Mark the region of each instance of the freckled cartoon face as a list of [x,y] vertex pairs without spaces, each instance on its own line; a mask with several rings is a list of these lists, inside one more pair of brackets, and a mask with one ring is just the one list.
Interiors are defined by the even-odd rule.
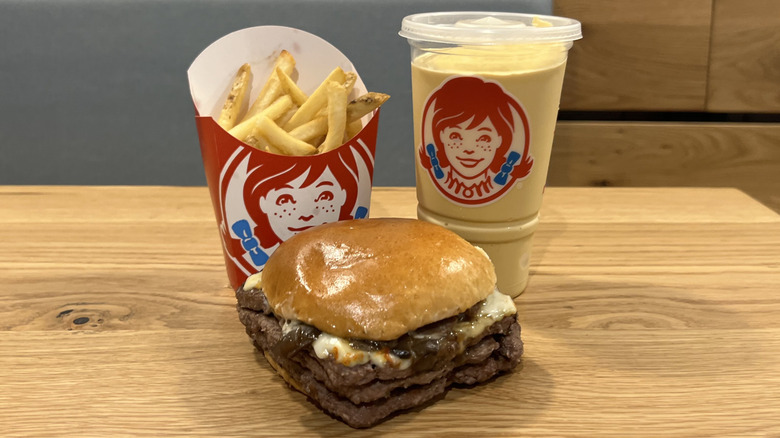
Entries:
[[498,133],[493,123],[487,118],[479,125],[471,129],[467,129],[473,118],[458,125],[446,127],[440,132],[440,138],[445,147],[445,153],[455,172],[466,178],[473,178],[485,172],[492,161],[498,148],[501,144],[502,138]]
[[326,169],[320,177],[309,186],[303,187],[303,183],[306,179],[308,172],[279,188],[270,190],[266,196],[260,198],[260,210],[268,216],[269,222],[273,231],[280,239],[285,240],[297,233],[317,225],[338,221],[340,213],[340,209],[346,200],[346,191],[342,189],[329,169]]

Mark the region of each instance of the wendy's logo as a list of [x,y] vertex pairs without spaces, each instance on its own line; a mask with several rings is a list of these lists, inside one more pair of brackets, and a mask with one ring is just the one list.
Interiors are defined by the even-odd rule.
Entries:
[[262,269],[268,258],[281,243],[296,234],[315,226],[340,220],[365,218],[368,214],[373,166],[373,151],[359,138],[354,145],[344,146],[326,154],[304,157],[292,157],[273,155],[243,147],[237,148],[224,164],[219,176],[220,209],[218,216],[220,231],[227,258],[247,276]]
[[528,118],[521,104],[498,84],[478,77],[455,76],[448,79],[428,97],[424,105],[422,121],[422,141],[418,148],[419,161],[439,191],[451,201],[468,206],[476,206],[493,202],[507,193],[513,185],[529,176],[533,166],[533,159],[529,152],[530,135]]

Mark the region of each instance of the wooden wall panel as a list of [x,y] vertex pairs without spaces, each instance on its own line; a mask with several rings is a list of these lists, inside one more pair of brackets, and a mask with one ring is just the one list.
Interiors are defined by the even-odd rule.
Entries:
[[713,13],[712,42],[709,77],[707,110],[715,112],[765,112],[776,113],[780,112],[780,0],[715,0]]
[[549,186],[603,186],[660,187],[674,186],[705,187],[735,187],[780,212],[780,124],[728,124],[621,122],[558,122],[548,178]]
[[561,105],[563,110],[624,110],[703,111],[705,106],[712,0],[659,0],[625,1],[592,0],[588,1],[568,0],[555,0],[554,14],[578,19],[582,22],[584,38],[576,42],[570,54]]

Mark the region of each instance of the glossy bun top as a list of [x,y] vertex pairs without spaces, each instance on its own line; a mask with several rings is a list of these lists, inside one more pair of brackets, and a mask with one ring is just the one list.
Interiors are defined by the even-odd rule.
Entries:
[[340,337],[376,340],[391,340],[420,327],[460,313],[484,299],[494,291],[496,282],[494,267],[485,253],[447,229],[423,221],[408,219],[361,219],[322,225],[300,233],[287,240],[272,254],[262,273],[262,289],[275,313],[283,318],[300,320],[323,331]]

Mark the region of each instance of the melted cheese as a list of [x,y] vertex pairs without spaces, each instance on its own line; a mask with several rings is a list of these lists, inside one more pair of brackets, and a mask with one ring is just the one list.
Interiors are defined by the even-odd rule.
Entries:
[[[342,338],[322,332],[312,345],[318,358],[325,359],[329,357],[346,366],[352,366],[370,363],[378,367],[389,366],[394,368],[405,369],[411,366],[411,359],[402,359],[387,351],[370,351],[355,349],[351,347],[348,341]],[[516,313],[516,308],[512,298],[496,290],[483,301],[477,313],[477,318],[471,321],[456,324],[453,329],[459,336],[461,352],[466,340],[478,336],[487,328],[505,317]],[[290,331],[292,323],[284,324],[283,331]]]
[[369,362],[376,366],[382,367],[387,366],[400,369],[407,369],[411,364],[411,359],[402,359],[393,354],[388,351],[370,351],[360,350],[352,348],[346,340],[342,338],[324,333],[321,333],[313,344],[314,351],[318,358],[323,359],[331,357],[336,361],[346,366],[352,366],[365,364]]
[[254,288],[260,289],[262,284],[262,271],[252,275],[247,278],[244,284],[243,288],[246,292]]
[[501,293],[497,290],[493,290],[495,291],[483,301],[477,313],[477,318],[471,321],[459,323],[455,325],[454,330],[461,335],[463,340],[475,337],[482,333],[488,327],[504,318],[517,312],[516,307],[511,297]]
[[300,321],[296,320],[287,320],[283,323],[282,327],[282,331],[283,335],[285,335],[291,331],[303,324]]

